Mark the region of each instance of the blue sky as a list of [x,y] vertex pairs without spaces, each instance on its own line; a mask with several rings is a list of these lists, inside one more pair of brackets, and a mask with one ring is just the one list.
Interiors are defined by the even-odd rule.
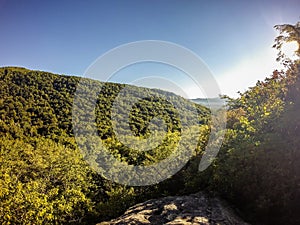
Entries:
[[[268,75],[276,65],[274,63],[275,53],[271,48],[274,39],[277,34],[273,28],[274,24],[289,23],[295,24],[300,18],[300,4],[297,0],[273,1],[200,1],[157,0],[82,1],[32,1],[0,0],[0,66],[8,66],[12,65],[64,74],[69,74],[82,76],[91,63],[100,56],[111,49],[126,43],[143,40],[161,40],[176,43],[193,51],[206,63],[213,73],[223,93],[235,96],[236,91],[243,91],[249,86],[254,85],[258,79],[262,79]],[[188,82],[181,82],[182,88],[187,93],[187,97],[204,97]],[[126,79],[120,78],[119,82],[126,82]],[[165,76],[172,76],[172,69],[169,74]],[[123,73],[128,77],[128,73]]]

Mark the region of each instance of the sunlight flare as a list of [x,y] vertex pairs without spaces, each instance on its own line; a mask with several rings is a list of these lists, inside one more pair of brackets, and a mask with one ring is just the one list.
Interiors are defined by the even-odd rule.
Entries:
[[293,60],[294,59],[297,57],[295,53],[296,53],[297,50],[298,52],[299,46],[298,42],[294,41],[290,41],[292,42],[287,42],[282,45],[282,52],[289,58]]

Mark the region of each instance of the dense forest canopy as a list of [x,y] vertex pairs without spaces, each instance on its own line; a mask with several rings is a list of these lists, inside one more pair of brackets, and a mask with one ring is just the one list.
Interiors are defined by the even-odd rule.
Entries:
[[[107,192],[113,192],[110,181],[108,187],[103,185],[104,176],[100,177],[85,160],[94,155],[91,145],[91,134],[93,130],[89,121],[88,113],[84,112],[72,115],[74,96],[80,77],[57,75],[41,71],[34,71],[23,68],[6,67],[0,69],[1,92],[0,97],[1,101],[0,110],[1,114],[0,129],[2,138],[1,145],[1,164],[2,190],[1,213],[3,220],[11,223],[37,221],[41,223],[64,222],[77,222],[97,208],[96,204],[100,205],[105,203],[109,197]],[[209,130],[210,113],[208,109],[169,92],[113,83],[102,83],[98,81],[83,78],[87,93],[101,85],[101,90],[98,94],[97,102],[94,110],[95,118],[97,133],[106,149],[118,160],[129,165],[149,165],[162,160],[174,153],[175,146],[179,143],[183,125],[189,127],[193,126],[202,137],[206,137]],[[119,132],[126,137],[126,131],[127,121],[121,117],[125,111],[130,112],[129,119],[129,126],[136,137],[143,139],[150,135],[153,131],[160,130],[159,124],[151,123],[151,131],[148,124],[157,116],[163,120],[165,125],[164,138],[161,144],[148,151],[139,151],[128,147],[118,140],[114,131],[111,117],[114,100],[121,90],[125,90],[125,96],[138,95],[148,93],[148,97],[141,99],[133,105],[132,110],[126,102],[114,108],[117,119]],[[206,140],[198,135],[189,137],[196,139],[196,149],[198,153],[204,148]],[[84,95],[78,102],[78,110],[85,110],[81,106],[90,104],[89,97]],[[86,128],[77,133],[72,129],[75,122]],[[185,114],[179,115],[173,104],[186,108]],[[185,140],[180,143],[187,148],[191,144],[189,140]],[[26,207],[30,208],[37,202],[41,212],[37,208],[27,211]],[[17,213],[17,205],[26,205]],[[21,196],[33,196],[30,200]],[[194,109],[197,116],[191,116]],[[56,211],[60,204],[61,212]],[[122,187],[126,193],[128,187]],[[112,213],[119,210],[111,209]],[[94,202],[91,198],[98,198]],[[37,187],[34,189],[34,181]],[[73,133],[77,135],[76,140]]]
[[[74,121],[84,125],[89,124],[89,118],[79,113],[79,117],[72,115],[74,96],[80,77],[57,75],[41,71],[35,71],[17,67],[0,67],[0,224],[90,224],[116,216],[123,212],[128,206],[146,199],[162,196],[189,193],[202,190],[214,195],[220,195],[236,206],[244,217],[254,224],[299,224],[300,194],[300,141],[299,137],[300,127],[300,88],[299,59],[293,60],[288,59],[281,50],[283,42],[294,41],[300,43],[300,23],[293,25],[280,25],[276,26],[280,33],[273,46],[279,50],[278,60],[285,64],[285,70],[275,72],[263,81],[259,81],[236,99],[227,98],[227,126],[223,143],[217,158],[206,171],[199,172],[198,167],[210,134],[212,116],[210,110],[203,106],[195,104],[172,93],[121,84],[107,83],[86,79],[86,92],[101,84],[103,89],[98,94],[97,103],[94,111],[97,133],[107,150],[119,161],[128,165],[151,165],[167,158],[177,150],[173,147],[180,143],[188,149],[191,142],[181,139],[183,123],[194,128],[198,133],[197,145],[193,150],[192,157],[179,172],[158,184],[140,187],[123,185],[115,183],[95,171],[85,159],[94,152],[86,142],[93,127],[85,126],[84,132],[75,139],[74,134]],[[160,130],[151,121],[157,117],[164,121],[165,125],[163,142],[149,151],[137,151],[125,145],[117,138],[111,116],[114,109],[116,117],[129,110],[129,126],[135,137],[142,139],[149,137],[153,130]],[[139,100],[131,109],[125,104],[113,109],[114,98],[126,87],[127,94],[149,93],[149,97]],[[189,117],[193,110],[187,110],[184,115],[179,115],[174,106],[168,99],[189,109],[196,109],[197,117]],[[119,132],[126,136],[127,123],[121,115],[118,124]],[[90,104],[90,99],[82,98],[80,104]],[[85,149],[86,154],[82,154],[81,148]],[[300,49],[295,53],[300,57]]]

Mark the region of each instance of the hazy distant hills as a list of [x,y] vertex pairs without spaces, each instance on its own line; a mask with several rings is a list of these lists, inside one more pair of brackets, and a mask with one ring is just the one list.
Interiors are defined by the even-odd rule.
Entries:
[[216,98],[198,98],[194,99],[189,99],[195,103],[199,104],[212,109],[219,108],[223,106],[225,106],[226,102],[226,99]]

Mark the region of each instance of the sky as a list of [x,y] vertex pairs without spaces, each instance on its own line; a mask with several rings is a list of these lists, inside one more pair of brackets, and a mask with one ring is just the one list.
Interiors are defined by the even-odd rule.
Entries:
[[[287,23],[294,24],[300,20],[300,3],[296,0],[280,0],[266,1],[260,0],[246,1],[230,0],[226,1],[180,0],[159,0],[79,1],[64,0],[58,1],[32,1],[0,0],[0,66],[17,66],[63,74],[83,76],[88,76],[87,71],[93,63],[107,52],[117,47],[128,43],[146,40],[156,40],[174,43],[191,51],[199,57],[211,72],[222,93],[236,98],[238,91],[244,91],[250,86],[254,86],[257,80],[262,80],[278,67],[275,61],[276,52],[272,47],[275,38],[278,33],[274,30],[273,25]],[[116,82],[124,82],[153,87],[162,88],[166,87],[188,98],[204,97],[208,96],[188,75],[176,67],[159,63],[141,62],[119,70],[110,80]]]

